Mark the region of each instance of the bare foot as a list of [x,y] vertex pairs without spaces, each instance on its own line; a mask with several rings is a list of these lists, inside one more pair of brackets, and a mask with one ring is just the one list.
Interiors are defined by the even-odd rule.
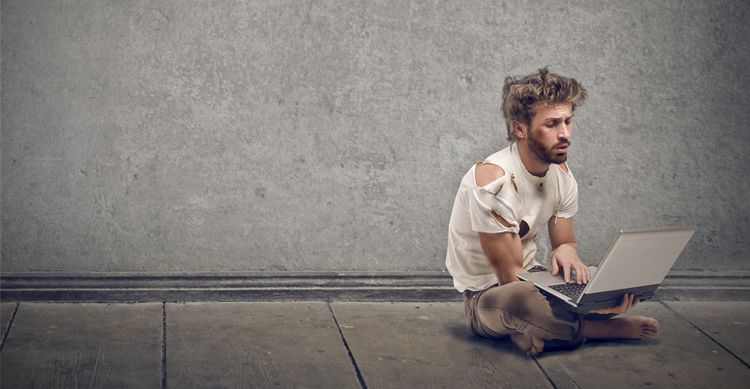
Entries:
[[513,343],[518,347],[520,351],[524,352],[527,356],[533,356],[543,351],[544,342],[543,339],[520,333],[512,334],[511,333],[510,337]]
[[586,321],[584,329],[584,336],[593,339],[651,339],[657,336],[659,329],[659,323],[655,318],[635,315],[637,316],[618,317],[606,320]]

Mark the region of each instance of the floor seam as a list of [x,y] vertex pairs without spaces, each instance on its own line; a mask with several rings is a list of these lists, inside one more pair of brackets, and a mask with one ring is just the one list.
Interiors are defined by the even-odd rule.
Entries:
[[0,352],[3,349],[12,326],[18,310],[20,303],[21,302],[16,302],[11,318],[6,329],[3,334],[2,339],[0,342]]
[[367,389],[367,386],[365,382],[361,372],[350,348],[341,328],[335,315],[332,309],[330,302],[326,302],[330,311],[342,340],[346,350],[349,358],[355,370],[356,375],[360,385],[362,389]]
[[542,366],[536,357],[531,357],[534,361],[537,366],[554,389],[557,389],[558,387],[546,371]]
[[161,361],[162,372],[161,377],[161,389],[167,389],[167,358],[166,349],[167,345],[166,342],[167,338],[166,329],[166,302],[162,302],[162,329],[161,352],[162,356]]
[[730,350],[709,334],[699,327],[694,323],[690,320],[675,310],[664,302],[660,301],[660,303],[679,317],[687,322],[708,338],[719,346],[731,355],[748,368],[750,368],[750,365],[734,352]]

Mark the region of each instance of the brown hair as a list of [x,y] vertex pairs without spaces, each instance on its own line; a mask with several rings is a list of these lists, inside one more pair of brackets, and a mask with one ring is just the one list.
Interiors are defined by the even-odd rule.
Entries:
[[502,109],[506,124],[509,141],[516,141],[512,129],[514,120],[530,127],[534,111],[534,104],[541,103],[546,105],[571,102],[573,111],[579,105],[583,104],[587,94],[586,90],[576,79],[564,77],[548,71],[547,66],[522,78],[506,77],[503,89],[503,100]]

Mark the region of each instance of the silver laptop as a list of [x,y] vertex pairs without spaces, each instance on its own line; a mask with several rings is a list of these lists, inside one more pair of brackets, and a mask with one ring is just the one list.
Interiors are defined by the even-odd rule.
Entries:
[[558,276],[553,276],[547,271],[519,274],[517,278],[532,282],[544,293],[560,300],[568,305],[570,309],[583,313],[597,309],[619,306],[625,293],[633,293],[641,301],[650,299],[669,271],[695,231],[695,227],[670,227],[647,229],[621,230],[604,258],[597,267],[589,266],[591,278],[588,284],[575,284],[575,277],[571,276],[571,282],[565,284],[561,271]]

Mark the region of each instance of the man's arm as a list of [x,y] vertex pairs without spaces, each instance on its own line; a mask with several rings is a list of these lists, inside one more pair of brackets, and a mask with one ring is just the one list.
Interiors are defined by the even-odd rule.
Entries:
[[[513,232],[491,233],[478,232],[481,246],[501,285],[515,281],[517,281],[516,274],[526,271],[522,268],[523,263],[523,251],[521,241],[519,236]],[[502,177],[505,173],[501,167],[493,164],[485,163],[478,163],[475,168],[475,181],[478,186],[484,186]],[[506,227],[511,225],[499,215],[493,211],[492,216],[501,224]]]
[[523,262],[523,253],[521,241],[518,235],[512,232],[496,233],[481,233],[480,231],[479,235],[481,246],[501,285],[517,281],[516,275],[525,271],[522,266]]
[[558,218],[553,216],[548,222],[548,228],[552,252],[550,260],[552,275],[557,275],[562,268],[563,274],[563,278],[567,283],[570,279],[571,269],[575,270],[577,283],[588,283],[590,279],[588,268],[582,262],[578,255],[577,246],[572,218]]

